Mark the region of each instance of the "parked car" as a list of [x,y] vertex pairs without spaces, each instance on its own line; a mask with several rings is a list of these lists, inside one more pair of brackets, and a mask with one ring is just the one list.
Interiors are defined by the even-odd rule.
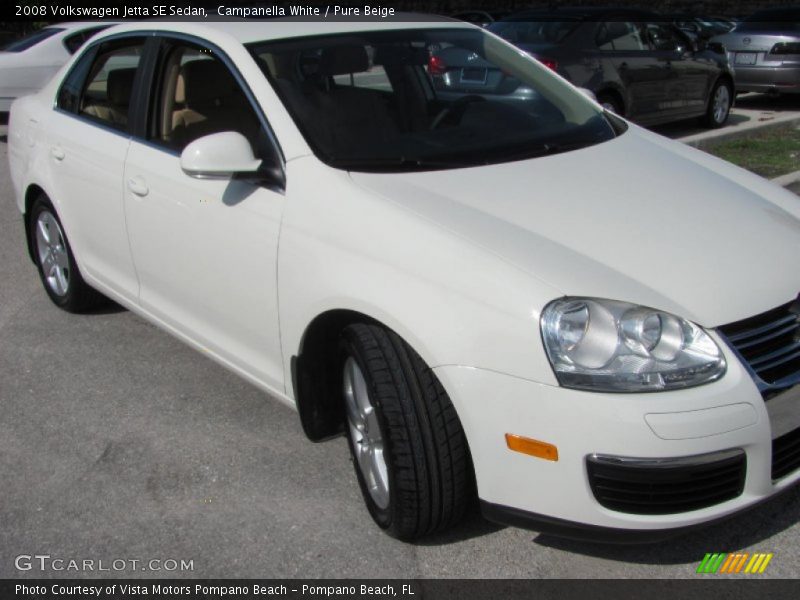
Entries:
[[726,49],[731,62],[735,68],[736,87],[738,91],[762,92],[780,94],[800,94],[800,8],[774,8],[757,12],[746,19],[730,33],[714,38],[715,42],[722,44]]
[[707,40],[715,36],[729,32],[735,25],[730,21],[684,14],[670,14],[661,16],[663,19],[673,23],[683,32],[689,36],[694,41],[698,41]]
[[648,125],[701,116],[708,127],[721,127],[727,120],[734,95],[733,75],[723,51],[694,43],[684,33],[655,13],[636,10],[593,8],[567,8],[548,11],[523,12],[490,25],[488,29],[536,57],[576,85],[591,90],[606,108],[642,124]]
[[8,112],[14,99],[38,91],[84,42],[100,31],[108,27],[111,23],[87,22],[76,22],[49,26],[35,31],[24,37],[11,41],[0,50],[0,112]]
[[[405,540],[454,526],[477,494],[485,515],[495,521],[592,538],[626,535],[655,538],[734,514],[800,481],[800,353],[796,336],[800,327],[800,202],[795,195],[731,164],[647,131],[607,111],[543,65],[482,28],[451,22],[212,22],[123,24],[97,35],[41,92],[15,101],[9,123],[10,174],[31,254],[49,299],[67,311],[81,311],[111,297],[296,409],[305,433],[313,442],[346,435],[365,504],[378,526]],[[427,68],[432,49],[462,47],[537,93],[526,101],[440,99]]]

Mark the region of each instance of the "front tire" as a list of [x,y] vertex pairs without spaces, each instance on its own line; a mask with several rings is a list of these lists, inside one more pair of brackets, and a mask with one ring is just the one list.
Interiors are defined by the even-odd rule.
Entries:
[[731,86],[726,80],[719,80],[715,85],[710,96],[707,111],[704,120],[706,126],[713,129],[722,127],[727,122],[733,102],[733,91]]
[[52,204],[46,196],[41,195],[34,202],[31,209],[29,231],[31,246],[42,283],[50,299],[59,307],[69,312],[81,312],[102,304],[106,300],[102,295],[86,284],[81,275],[62,224]]
[[346,327],[342,335],[340,349],[347,435],[358,481],[367,507],[375,522],[390,535],[406,541],[452,527],[462,518],[473,497],[472,470],[466,438],[452,403],[434,373],[410,347],[395,333],[377,325],[357,324]]

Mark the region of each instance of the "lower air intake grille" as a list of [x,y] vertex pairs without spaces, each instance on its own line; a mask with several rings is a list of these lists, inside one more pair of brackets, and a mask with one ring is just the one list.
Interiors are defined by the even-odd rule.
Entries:
[[743,450],[731,450],[724,452],[692,457],[669,459],[637,459],[595,455],[587,458],[587,467],[590,485],[595,498],[604,507],[620,512],[651,515],[680,513],[708,507],[736,498],[742,493],[746,474],[746,458]]
[[775,480],[782,478],[800,467],[800,427],[774,440],[772,447],[772,479]]
[[800,374],[800,300],[797,300],[756,316],[720,327],[719,330],[748,366],[756,378],[769,385],[790,385]]

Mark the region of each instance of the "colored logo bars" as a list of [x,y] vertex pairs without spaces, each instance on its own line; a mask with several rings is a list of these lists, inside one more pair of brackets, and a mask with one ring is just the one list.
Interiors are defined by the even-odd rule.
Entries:
[[748,574],[763,574],[767,566],[773,557],[773,553],[707,553],[696,570],[696,573],[705,574],[743,573]]

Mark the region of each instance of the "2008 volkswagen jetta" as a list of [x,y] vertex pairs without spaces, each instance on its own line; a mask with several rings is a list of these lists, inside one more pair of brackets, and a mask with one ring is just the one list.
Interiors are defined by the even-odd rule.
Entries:
[[[116,26],[97,36],[40,93],[14,103],[9,128],[11,174],[31,253],[49,298],[65,310],[82,311],[109,297],[158,325],[298,410],[304,431],[314,442],[346,434],[365,503],[378,526],[409,540],[455,525],[475,497],[489,519],[573,535],[655,537],[732,514],[800,480],[800,202],[796,196],[725,162],[637,127],[605,111],[556,74],[489,32],[454,22],[275,23],[147,23]],[[466,49],[477,66],[443,70],[437,62],[447,47]],[[446,86],[441,77],[459,78],[459,86]]]

